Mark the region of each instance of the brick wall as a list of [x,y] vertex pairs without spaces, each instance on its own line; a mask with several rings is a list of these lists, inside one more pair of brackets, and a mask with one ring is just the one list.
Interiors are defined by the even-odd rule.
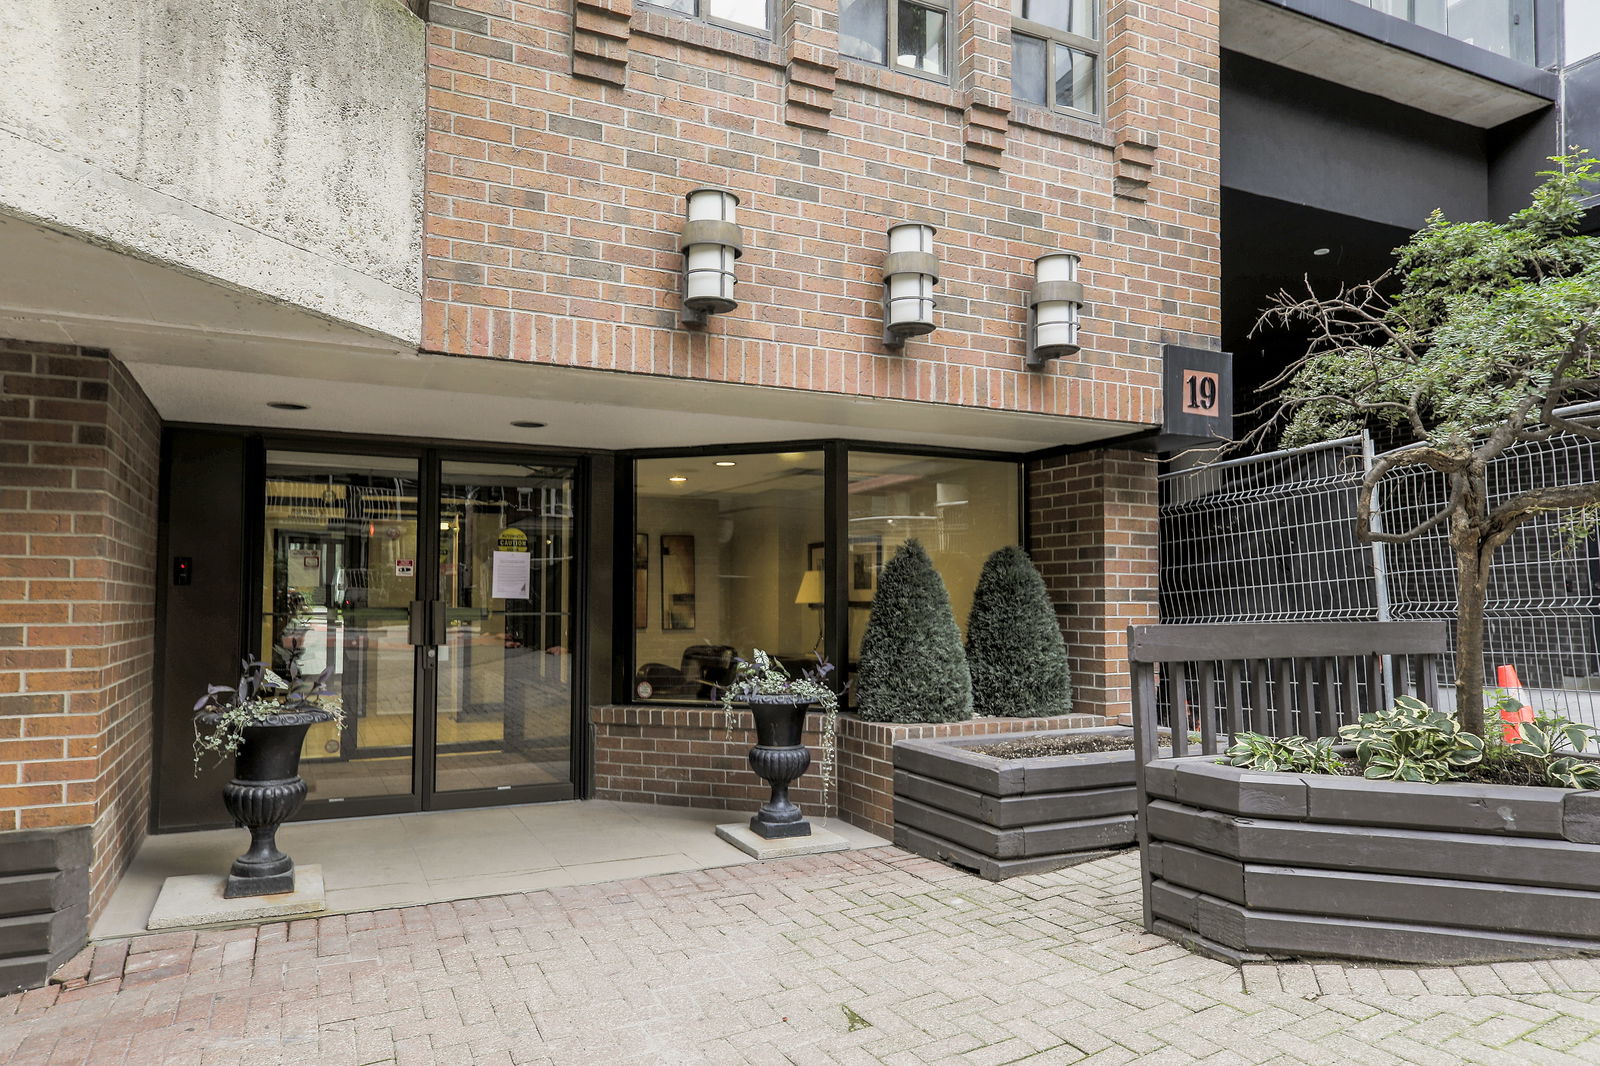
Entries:
[[[770,791],[756,776],[746,760],[753,741],[753,721],[747,712],[738,712],[730,734],[721,709],[671,706],[609,705],[590,708],[595,732],[595,792],[596,798],[755,813]],[[893,834],[893,744],[900,739],[986,735],[1035,730],[1089,727],[1103,724],[1102,719],[1081,715],[1046,718],[977,718],[965,722],[909,725],[865,722],[851,714],[839,715],[835,783],[825,812],[821,792],[820,714],[809,714],[804,740],[812,751],[813,765],[789,792],[809,817],[837,816],[889,840]]]
[[[435,0],[431,3],[423,346],[429,350],[576,366],[1148,423],[1158,421],[1160,343],[1213,344],[1218,331],[1217,0],[1165,3],[1107,0],[1108,98],[1104,123],[1083,121],[1011,101],[1008,6],[983,0],[959,4],[954,76],[944,85],[840,57],[833,3],[783,3],[772,40],[688,20],[627,0]],[[700,184],[726,187],[740,195],[745,254],[738,267],[740,307],[697,332],[677,326],[683,195]],[[882,348],[879,305],[887,224],[900,219],[935,224],[942,269],[938,331],[894,353]],[[1024,308],[1035,257],[1058,249],[1081,253],[1088,296],[1083,353],[1036,373],[1022,369]]]
[[1074,709],[1115,719],[1131,710],[1126,638],[1127,626],[1158,622],[1158,512],[1157,465],[1150,456],[1115,450],[1094,450],[1028,463],[1029,551],[1055,601],[1073,667]]
[[93,825],[91,915],[98,911],[144,833],[149,808],[156,512],[160,428],[158,416],[124,367],[102,351],[0,340],[0,440],[0,676],[0,830]]
[[[621,705],[593,706],[590,717],[595,729],[595,796],[602,799],[716,809],[747,810],[753,814],[771,793],[749,767],[748,754],[754,741],[754,722],[749,712],[736,712],[734,729],[728,732],[721,708]],[[820,783],[820,714],[808,714],[804,740],[813,753],[813,766],[790,791],[790,796],[810,816],[822,815]]]

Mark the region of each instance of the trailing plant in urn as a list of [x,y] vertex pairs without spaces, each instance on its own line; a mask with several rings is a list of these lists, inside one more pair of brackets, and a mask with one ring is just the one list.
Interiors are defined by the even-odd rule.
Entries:
[[864,721],[919,723],[958,721],[972,717],[972,690],[966,657],[944,584],[919,541],[911,539],[901,546],[882,572],[863,638],[857,682],[857,711]]
[[982,569],[968,621],[966,653],[971,679],[973,710],[978,715],[1028,717],[1062,715],[1071,713],[1070,670],[1059,625],[1042,578],[1022,548],[1009,545],[990,554]]

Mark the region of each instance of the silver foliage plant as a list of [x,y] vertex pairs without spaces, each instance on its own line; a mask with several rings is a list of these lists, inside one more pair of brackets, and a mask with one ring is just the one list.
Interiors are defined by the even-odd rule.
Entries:
[[797,677],[762,649],[754,649],[751,660],[735,659],[733,675],[721,696],[726,731],[730,736],[736,724],[735,703],[747,702],[758,697],[786,697],[798,702],[819,705],[824,716],[821,740],[822,760],[820,770],[823,806],[826,811],[834,775],[837,721],[839,706],[838,696],[826,682],[826,677],[835,667],[825,659],[819,658],[817,665],[809,668]]
[[282,650],[288,665],[288,678],[281,677],[265,663],[251,656],[241,661],[241,677],[235,686],[208,685],[206,694],[195,703],[194,766],[196,775],[207,765],[215,765],[240,750],[246,729],[262,724],[275,715],[290,713],[323,712],[341,728],[344,720],[342,700],[326,687],[331,667],[314,676],[303,673],[298,666],[299,653]]

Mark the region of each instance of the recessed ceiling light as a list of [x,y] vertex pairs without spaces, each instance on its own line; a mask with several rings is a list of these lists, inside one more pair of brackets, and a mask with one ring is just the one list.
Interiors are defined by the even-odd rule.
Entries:
[[1313,255],[1318,256],[1325,256],[1331,253],[1331,249],[1327,247],[1321,247],[1313,250]]
[[301,411],[309,409],[307,405],[300,403],[284,401],[276,401],[272,402],[268,402],[267,406],[274,409],[288,411]]
[[523,420],[510,422],[510,425],[516,428],[529,429],[534,429],[545,428],[547,424],[539,421]]
[[731,460],[724,460],[718,461],[713,464],[718,467],[732,467],[736,466],[736,462]]
[[687,481],[686,476],[674,475],[668,478],[669,482],[676,483],[683,483]]

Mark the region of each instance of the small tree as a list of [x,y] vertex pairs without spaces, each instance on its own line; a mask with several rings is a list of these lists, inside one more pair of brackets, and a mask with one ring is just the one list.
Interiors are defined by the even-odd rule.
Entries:
[[1018,546],[1008,546],[991,553],[982,569],[968,621],[966,654],[972,680],[973,707],[976,715],[1029,717],[1070,714],[1071,710],[1070,670],[1060,628],[1043,580],[1025,552]]
[[[1504,222],[1448,222],[1438,210],[1396,253],[1396,266],[1384,276],[1326,298],[1279,293],[1257,324],[1309,328],[1308,352],[1263,389],[1282,387],[1280,415],[1287,421],[1282,443],[1287,447],[1348,435],[1368,424],[1408,438],[1412,445],[1383,454],[1364,478],[1358,492],[1357,534],[1364,542],[1409,542],[1444,524],[1454,553],[1457,582],[1457,704],[1462,728],[1483,736],[1484,613],[1493,554],[1520,525],[1543,513],[1600,503],[1600,481],[1534,489],[1504,500],[1493,500],[1485,477],[1490,463],[1513,445],[1566,433],[1600,441],[1600,429],[1561,416],[1561,406],[1595,397],[1600,387],[1596,340],[1600,317],[1600,238],[1578,235],[1583,191],[1600,177],[1594,157],[1558,156],[1528,206]],[[1410,529],[1380,532],[1374,528],[1373,489],[1391,472],[1420,465],[1443,475],[1449,492],[1444,502]]]
[[863,638],[857,682],[857,711],[864,720],[910,723],[964,720],[972,716],[972,694],[967,662],[944,583],[920,543],[913,538],[900,547],[883,569]]

